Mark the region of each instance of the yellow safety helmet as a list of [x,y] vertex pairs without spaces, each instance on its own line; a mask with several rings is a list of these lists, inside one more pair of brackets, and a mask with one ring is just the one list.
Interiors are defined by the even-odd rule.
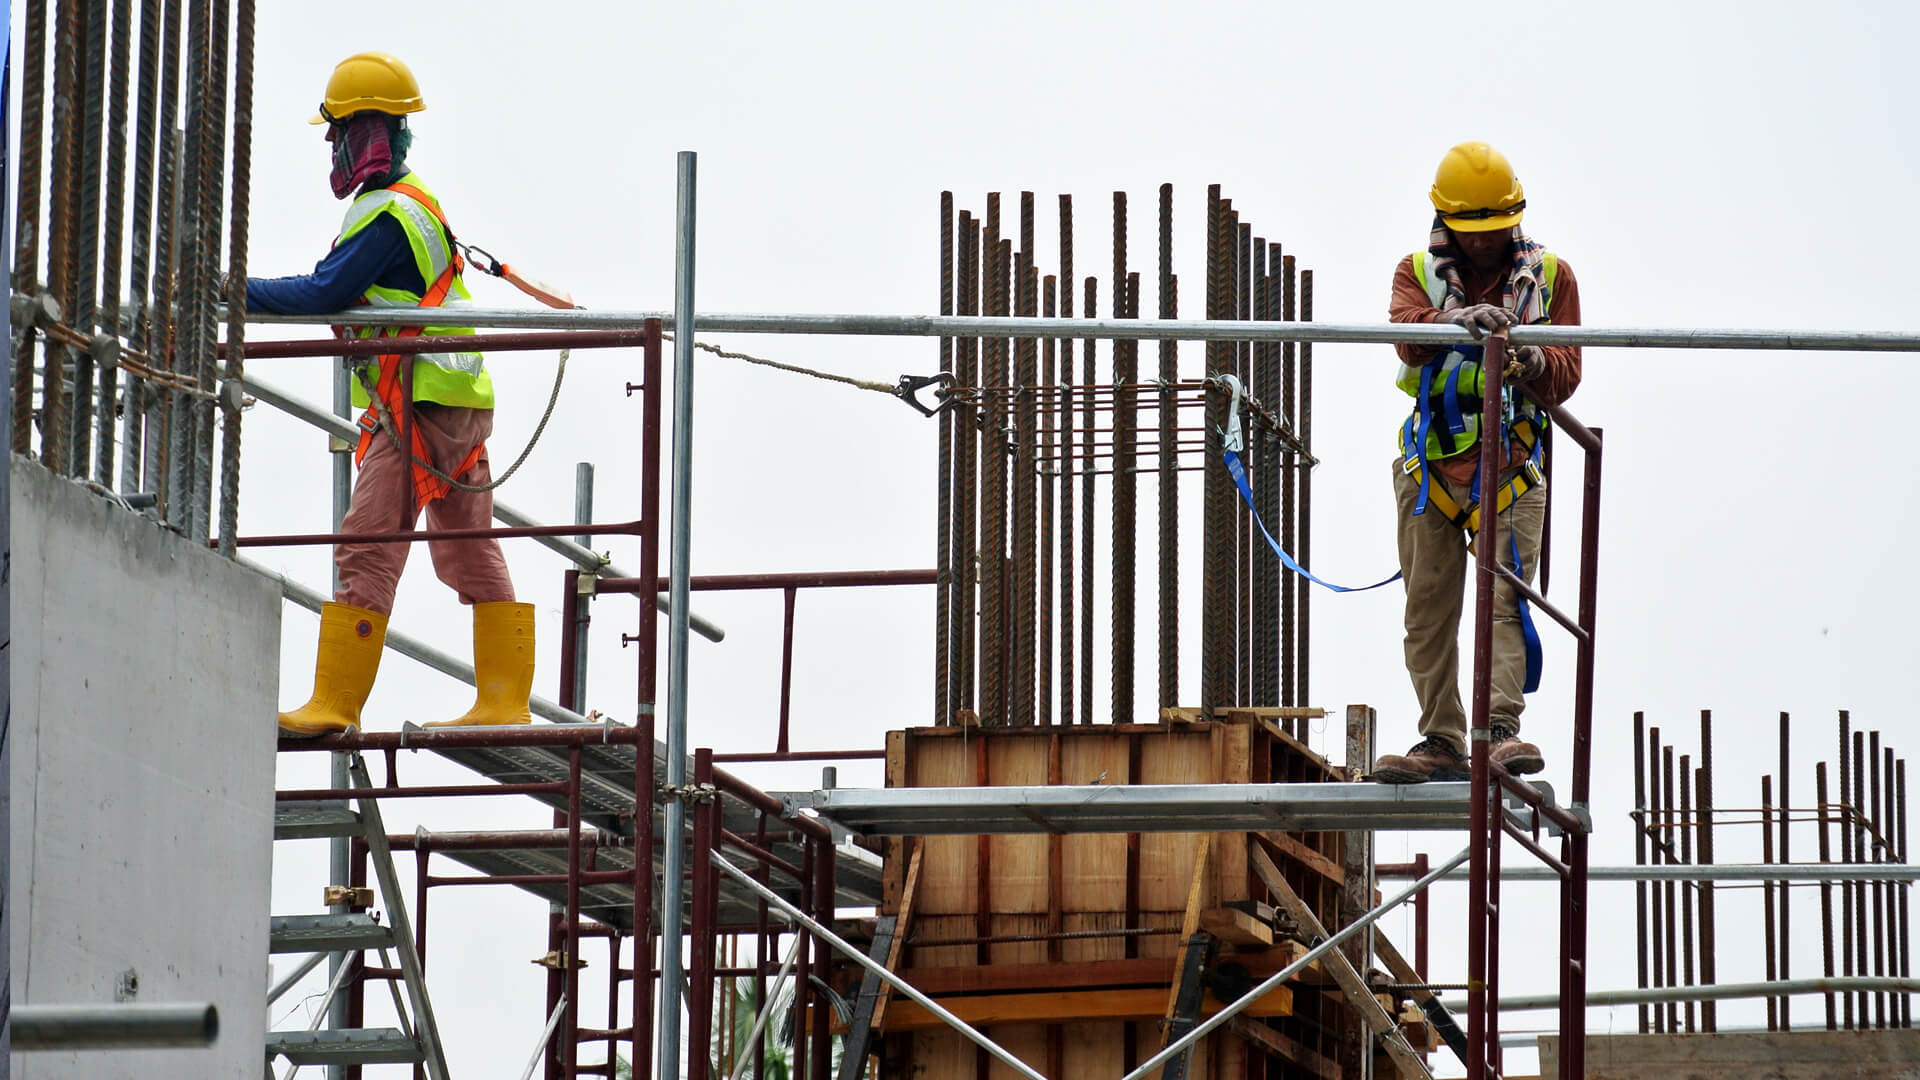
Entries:
[[1433,205],[1449,228],[1461,232],[1486,232],[1512,227],[1521,220],[1525,204],[1524,191],[1508,159],[1485,142],[1470,141],[1460,143],[1449,150],[1437,169],[1430,196]]
[[392,115],[400,115],[422,111],[425,107],[416,78],[406,64],[390,54],[364,51],[339,62],[328,81],[324,99],[319,111],[309,121],[315,125],[342,120],[359,111],[375,111]]

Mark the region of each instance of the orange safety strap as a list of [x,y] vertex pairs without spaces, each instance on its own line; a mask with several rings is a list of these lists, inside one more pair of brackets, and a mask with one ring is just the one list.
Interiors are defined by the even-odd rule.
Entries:
[[[401,354],[377,356],[380,372],[374,393],[378,403],[371,403],[359,419],[360,437],[355,452],[355,467],[360,466],[370,448],[379,425],[378,407],[384,406],[390,416],[397,417],[407,406],[400,383]],[[436,308],[443,305],[464,262],[453,244],[453,235],[436,201],[414,185],[396,183],[387,188],[411,197],[427,208],[443,226],[451,256],[450,263],[423,296],[419,307]],[[450,485],[426,470],[419,462],[432,460],[424,438],[416,422],[411,431],[413,479],[417,506],[422,508],[451,491]],[[448,475],[460,478],[477,464],[485,451],[484,441],[475,446]],[[404,338],[421,336],[422,327],[405,327],[394,337]]]

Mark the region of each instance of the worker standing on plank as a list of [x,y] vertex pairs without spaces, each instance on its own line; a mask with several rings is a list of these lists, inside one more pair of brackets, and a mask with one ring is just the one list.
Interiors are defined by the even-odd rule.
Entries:
[[[1480,476],[1481,345],[1438,347],[1398,344],[1400,388],[1415,399],[1414,411],[1403,426],[1393,475],[1398,507],[1398,553],[1406,590],[1404,657],[1420,704],[1419,741],[1405,755],[1382,755],[1370,777],[1385,784],[1469,779],[1466,718],[1458,685],[1459,633],[1470,541],[1477,528],[1481,502],[1496,501],[1499,560],[1531,584],[1541,547],[1546,495],[1540,464],[1546,417],[1514,383],[1551,405],[1566,401],[1580,383],[1580,348],[1521,345],[1511,349],[1502,422],[1511,447],[1507,467],[1497,479]],[[1483,142],[1464,142],[1447,151],[1429,195],[1436,211],[1428,247],[1401,260],[1394,275],[1389,316],[1394,323],[1455,323],[1468,329],[1474,339],[1512,325],[1580,323],[1579,289],[1571,267],[1521,231],[1525,194],[1506,157]],[[1491,759],[1517,775],[1544,769],[1539,749],[1518,737],[1524,695],[1537,687],[1541,655],[1528,610],[1509,583],[1496,581],[1491,682]]]
[[[338,200],[353,197],[334,247],[309,275],[247,281],[247,303],[252,312],[323,315],[358,305],[429,308],[468,305],[471,299],[461,277],[464,263],[436,197],[405,164],[412,137],[405,117],[425,109],[417,81],[406,65],[386,53],[360,53],[338,64],[328,82],[324,101],[311,123],[324,125],[332,153],[331,189]],[[365,359],[356,367],[353,403],[364,411],[355,458],[359,470],[342,532],[366,535],[412,530],[423,508],[431,530],[486,528],[493,517],[486,439],[492,428],[494,389],[480,353],[428,352]],[[324,606],[312,697],[305,706],[278,716],[282,734],[307,738],[357,728],[382,655],[386,626],[410,543],[346,543],[334,549],[339,585],[333,602]],[[526,723],[534,668],[534,607],[518,602],[497,540],[429,541],[436,572],[472,608],[477,701],[461,718],[428,726]],[[344,328],[339,332],[354,337],[472,334],[470,328]],[[401,449],[404,431],[412,452]]]

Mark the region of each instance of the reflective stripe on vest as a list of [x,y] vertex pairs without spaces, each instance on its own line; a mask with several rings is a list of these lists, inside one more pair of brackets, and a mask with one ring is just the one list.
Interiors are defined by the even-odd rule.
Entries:
[[[423,296],[406,290],[373,285],[366,291],[364,302],[377,307],[467,306],[471,304],[451,242],[451,235],[437,211],[437,198],[411,172],[389,187],[360,195],[348,208],[336,245],[359,233],[381,214],[389,214],[402,226],[423,282],[429,288],[452,268],[452,278],[441,305],[422,305]],[[495,403],[492,382],[480,353],[428,353],[417,354],[413,382],[413,400],[476,408],[492,408]],[[362,365],[353,386],[353,405],[363,409],[371,403],[365,384],[378,378],[370,373],[371,363]],[[461,327],[426,327],[415,331],[428,336],[472,334],[472,329]],[[396,336],[395,328],[348,328],[354,337]]]

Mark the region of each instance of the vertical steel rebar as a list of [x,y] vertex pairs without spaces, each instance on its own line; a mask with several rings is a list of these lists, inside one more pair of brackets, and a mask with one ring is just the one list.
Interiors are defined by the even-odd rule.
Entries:
[[[1288,572],[1280,581],[1281,658],[1280,669],[1282,704],[1300,706],[1307,704],[1298,693],[1299,628],[1295,615],[1307,584]],[[1281,545],[1291,553],[1298,551],[1297,484],[1296,468],[1281,469],[1279,480],[1279,516]],[[1282,417],[1288,425],[1298,430],[1299,416],[1296,392],[1296,345],[1290,342],[1281,345],[1279,386]],[[1294,321],[1297,315],[1296,260],[1275,244],[1279,318],[1285,321]]]
[[[250,184],[255,0],[237,0],[234,53],[234,91],[231,210],[232,228],[229,246],[229,316],[226,376],[228,384],[238,389],[244,376],[244,351]],[[238,527],[241,452],[242,411],[237,396],[223,394],[222,463],[219,536],[221,553],[233,557]],[[112,400],[103,376],[102,408],[109,408]],[[107,439],[111,434],[111,424],[105,424]]]
[[[955,413],[956,535],[955,539],[956,607],[952,630],[956,643],[954,713],[946,722],[958,723],[958,712],[975,708],[975,669],[977,640],[978,576],[979,451],[981,444],[981,414],[979,395],[960,400]],[[961,315],[978,315],[980,235],[979,223],[967,212],[961,211],[956,308]],[[979,338],[962,338],[957,343],[956,384],[979,388]]]
[[[76,152],[78,139],[75,112],[79,90],[79,37],[82,31],[80,0],[61,0],[57,10],[53,86],[53,130],[48,169],[49,217],[47,252],[47,287],[69,320],[76,309],[73,282],[78,273],[73,261],[74,212],[78,192]],[[41,463],[59,475],[69,472],[69,455],[67,374],[73,350],[68,346],[47,344],[41,415]]]
[[[941,409],[938,420],[936,515],[936,564],[935,707],[932,723],[936,726],[952,723],[957,707],[953,684],[954,595],[952,502],[954,479],[954,429],[951,409]],[[941,315],[950,315],[953,310],[954,259],[953,192],[942,191],[939,206],[940,281],[938,302]],[[941,337],[938,345],[940,372],[953,373],[953,338]]]
[[[15,294],[35,295],[39,291],[36,259],[39,241],[46,109],[46,46],[47,0],[26,0],[22,44],[23,62],[22,95],[19,117],[19,155],[13,166],[18,172],[12,289]],[[35,326],[22,328],[19,347],[14,351],[9,445],[15,454],[29,454],[33,430],[33,383]],[[43,342],[42,355],[48,383],[53,384],[60,350],[52,344]]]
[[[101,271],[101,213],[102,185],[105,174],[101,161],[107,79],[107,40],[109,12],[106,0],[88,0],[84,21],[83,49],[79,69],[81,73],[81,115],[77,156],[78,165],[75,222],[75,304],[66,312],[74,329],[91,339],[96,334],[99,317],[98,293]],[[95,406],[96,362],[91,350],[76,349],[73,373],[73,406],[68,455],[73,475],[84,478],[94,472],[91,452]]]
[[[145,303],[152,257],[155,164],[159,142],[156,121],[161,8],[159,0],[142,0],[139,57],[138,103],[134,123],[134,171],[128,293],[130,306],[126,321],[130,348],[147,353],[149,321]],[[129,374],[124,392],[124,413],[122,419],[120,488],[125,492],[142,491],[146,444],[145,419],[153,392],[138,378]]]
[[[120,306],[126,186],[127,120],[131,94],[130,58],[132,13],[130,0],[114,0],[110,35],[111,71],[107,107],[102,269],[99,324],[112,339],[117,359],[122,329]],[[118,398],[118,362],[104,365],[99,371],[97,450],[94,479],[104,487],[114,484],[116,402]]]
[[[1867,783],[1866,775],[1871,769],[1864,747],[1865,732],[1853,731],[1852,790],[1853,813],[1851,818],[1854,834],[1853,851],[1855,863],[1866,864],[1873,860],[1868,820]],[[1868,885],[1864,882],[1855,882],[1854,927],[1855,966],[1857,973],[1863,976],[1869,974]],[[1856,1001],[1860,1028],[1865,1029],[1871,1025],[1870,1011],[1873,995],[1861,990]]]
[[[1112,398],[1113,453],[1110,618],[1111,720],[1115,723],[1133,723],[1134,691],[1133,677],[1137,512],[1138,343],[1118,340],[1113,345],[1115,371]],[[1125,319],[1136,316],[1138,299],[1127,270],[1127,204],[1125,192],[1113,192],[1113,262],[1114,318]]]
[[[1253,700],[1254,631],[1252,607],[1254,564],[1254,551],[1251,543],[1252,515],[1246,501],[1236,498],[1234,502],[1235,598],[1238,645],[1236,656],[1236,704],[1251,704]],[[1234,289],[1234,315],[1241,322],[1253,319],[1251,282],[1254,240],[1250,223],[1240,221],[1236,214]],[[1235,372],[1243,386],[1252,386],[1251,367],[1252,343],[1244,342],[1236,344]],[[1257,459],[1251,467],[1258,471],[1267,465],[1253,449],[1257,443],[1249,446],[1248,452]]]
[[[1839,749],[1838,820],[1842,865],[1854,863],[1855,823],[1855,805],[1851,784],[1853,773],[1849,712],[1841,710],[1838,717]],[[1841,968],[1843,977],[1854,975],[1854,925],[1855,887],[1853,882],[1843,882],[1839,885],[1841,896]],[[1843,993],[1843,1028],[1854,1029],[1857,998],[1854,993]]]
[[[1006,551],[1006,435],[1003,424],[1006,397],[983,395],[984,422],[982,428],[982,530],[979,571],[981,576],[981,722],[994,727],[1006,724],[1007,682],[1007,619],[1004,583]],[[983,277],[984,315],[1005,315],[1002,302],[1005,274],[1000,231],[1000,202],[998,193],[988,193],[985,223]],[[983,386],[1004,388],[1009,385],[1005,338],[990,338],[984,343]]]
[[[1032,726],[1035,720],[1037,585],[1036,499],[1037,495],[1037,408],[1034,389],[1037,382],[1037,339],[1024,337],[1015,340],[1012,382],[1013,390],[1006,399],[1013,411],[1014,429],[1011,594],[1013,639],[1009,723],[1021,727]],[[1035,208],[1033,191],[1020,192],[1019,249],[1014,258],[1013,314],[1029,317],[1037,313],[1034,261]]]
[[[1816,806],[1818,829],[1817,845],[1819,862],[1824,865],[1832,862],[1829,838],[1829,807],[1826,763],[1822,761],[1815,764]],[[1835,958],[1833,924],[1833,887],[1830,881],[1823,879],[1820,884],[1823,976],[1831,980],[1835,974]],[[1836,1030],[1839,1026],[1834,992],[1829,991],[1824,995],[1827,1029]]]
[[[177,272],[185,148],[184,136],[177,128],[181,92],[180,77],[181,0],[164,0],[160,62],[158,72],[160,111],[156,126],[155,271],[150,285],[151,299],[147,309],[147,348],[161,370],[175,371],[175,320],[173,316],[173,281]],[[172,453],[176,408],[181,396],[171,391],[157,390],[151,395],[144,420],[145,438],[144,472],[147,484],[159,495],[153,515],[171,521],[172,491]],[[339,764],[336,779],[344,783],[344,764]]]
[[[1778,836],[1778,855],[1781,865],[1791,864],[1790,838],[1792,815],[1792,805],[1790,797],[1790,716],[1783,710],[1779,718],[1779,803],[1781,814]],[[1783,883],[1779,893],[1778,918],[1778,941],[1779,978],[1783,981],[1791,979],[1791,910],[1792,884]],[[1782,995],[1780,999],[1780,1026],[1783,1031],[1791,1030],[1791,995]]]
[[[1906,794],[1906,762],[1901,758],[1896,764],[1894,822],[1898,834],[1897,861],[1904,866],[1908,863],[1908,825]],[[1913,886],[1905,885],[1898,887],[1897,897],[1898,919],[1897,941],[1898,973],[1902,978],[1910,978],[1911,971],[1909,894]],[[1904,993],[1900,995],[1900,1018],[1902,1028],[1912,1028],[1911,995]]]
[[[1294,698],[1302,707],[1310,704],[1311,590],[1304,581],[1300,583],[1293,611],[1297,657],[1294,667],[1297,681]],[[1311,489],[1312,467],[1305,459],[1294,458],[1286,475],[1298,473],[1297,524],[1295,559],[1303,569],[1312,569]],[[1311,455],[1313,420],[1313,342],[1301,342],[1298,352],[1298,421],[1295,429],[1303,450]],[[1298,275],[1298,321],[1313,321],[1313,270],[1301,269]],[[1597,485],[1598,468],[1595,464],[1593,483]],[[1597,521],[1588,523],[1587,528],[1597,530]],[[1583,845],[1585,840],[1577,840],[1576,847]]]
[[[1254,551],[1250,605],[1253,637],[1250,682],[1254,692],[1247,704],[1263,706],[1279,705],[1280,660],[1277,563],[1248,532],[1249,548]],[[1284,452],[1274,434],[1263,425],[1254,427],[1250,439],[1257,461],[1249,482],[1261,522],[1274,521],[1277,484],[1284,467]],[[1252,260],[1251,309],[1253,320],[1273,319],[1272,287],[1276,277],[1269,271],[1269,244],[1262,238],[1256,238],[1250,252]],[[1261,402],[1271,402],[1276,396],[1278,365],[1273,359],[1274,347],[1270,342],[1254,342],[1249,353],[1249,393]]]
[[[220,197],[225,183],[226,88],[229,68],[229,27],[233,0],[214,0],[212,5],[203,140],[204,199],[198,224],[203,245],[195,279],[189,283],[198,295],[200,358],[197,379],[202,390],[213,391],[219,386],[216,354],[217,324],[217,277],[222,245],[224,208]],[[214,454],[216,418],[213,400],[196,399],[194,407],[197,412],[192,526],[194,536],[206,536],[213,527]]]
[[[1662,746],[1662,830],[1668,864],[1682,863],[1675,846],[1675,838],[1682,833],[1681,819],[1674,810],[1678,804],[1675,783],[1673,746]],[[1665,885],[1665,969],[1668,986],[1681,986],[1678,946],[1680,928],[1678,895],[1675,882],[1669,880]],[[1679,1033],[1681,1010],[1679,1003],[1668,1003],[1667,1032]]]
[[[1232,493],[1223,470],[1212,467],[1223,453],[1222,433],[1227,423],[1228,398],[1211,380],[1230,372],[1233,349],[1228,342],[1208,341],[1206,347],[1205,455],[1203,524],[1201,540],[1203,554],[1202,659],[1202,706],[1210,708],[1228,703],[1232,685],[1231,583],[1232,559],[1228,545],[1232,521]],[[1210,320],[1226,318],[1225,299],[1229,290],[1225,214],[1218,184],[1207,188],[1207,297],[1205,317]]]
[[[1643,711],[1634,711],[1634,846],[1636,867],[1648,864],[1647,825],[1647,792],[1646,777],[1647,755],[1645,715]],[[1636,973],[1636,986],[1642,989],[1649,987],[1649,930],[1648,887],[1646,881],[1636,881],[1635,886]],[[1639,1034],[1651,1033],[1648,1005],[1642,1002],[1637,1008]]]
[[[1649,792],[1647,811],[1639,823],[1641,839],[1652,839],[1648,845],[1650,865],[1658,866],[1667,864],[1665,835],[1658,827],[1664,819],[1665,804],[1660,768],[1662,757],[1659,727],[1650,727],[1647,738],[1647,781]],[[1662,885],[1656,883],[1649,886],[1649,922],[1650,984],[1656,988],[1670,985],[1665,953],[1667,925]],[[1667,1005],[1655,1004],[1651,1011],[1652,1033],[1669,1033]]]
[[[1697,773],[1696,818],[1695,827],[1700,865],[1713,864],[1713,748],[1711,711],[1702,708],[1700,718],[1700,765]],[[1700,984],[1709,987],[1716,982],[1716,954],[1714,889],[1712,881],[1701,881],[1698,888],[1700,964]],[[1701,1002],[1702,1031],[1717,1031],[1717,1013],[1715,1001],[1708,999]]]
[[[1679,840],[1680,861],[1687,866],[1694,865],[1694,839],[1697,823],[1692,797],[1697,783],[1696,771],[1691,764],[1691,754],[1679,757]],[[1690,987],[1696,985],[1696,912],[1698,905],[1698,892],[1691,884],[1682,890],[1681,925],[1681,967],[1682,985]],[[1684,1009],[1686,1031],[1691,1033],[1697,1030],[1696,1003],[1690,999]]]
[[[1776,900],[1776,884],[1770,880],[1762,884],[1765,976],[1768,983],[1778,979]],[[1760,805],[1762,836],[1762,863],[1771,865],[1774,861],[1773,804],[1772,776],[1760,777]],[[1767,1015],[1767,1030],[1779,1031],[1778,999],[1770,996],[1766,999]]]
[[[1062,461],[1056,436],[1064,415],[1058,382],[1058,340],[1049,337],[1042,342],[1042,376],[1038,400],[1047,406],[1041,418],[1042,462],[1039,476],[1041,512],[1037,596],[1038,607],[1036,716],[1040,724],[1056,723],[1053,709],[1055,640],[1054,631],[1054,602],[1058,484]],[[1042,281],[1042,314],[1049,318],[1057,317],[1057,278],[1049,273]]]
[[[1083,347],[1083,380],[1084,392],[1081,524],[1081,618],[1080,723],[1093,723],[1094,613],[1094,564],[1095,433],[1097,408],[1096,339],[1087,338]],[[1089,320],[1097,317],[1097,277],[1090,275],[1084,281],[1084,314]]]
[[[1061,518],[1059,603],[1060,613],[1059,648],[1060,724],[1075,722],[1076,682],[1075,640],[1076,582],[1075,482],[1074,475],[1075,448],[1074,339],[1064,338],[1059,340],[1061,387],[1057,400],[1060,446],[1056,467],[1060,477]],[[1071,197],[1064,193],[1058,196],[1060,269],[1059,278],[1060,318],[1072,318],[1074,305],[1073,248]]]
[[[1885,861],[1885,847],[1886,823],[1883,804],[1880,732],[1875,730],[1868,735],[1869,752],[1863,763],[1869,780],[1869,831],[1871,858],[1864,860],[1877,864]],[[1877,977],[1885,976],[1886,937],[1884,884],[1876,881],[1870,887],[1872,910],[1872,956],[1873,974]],[[1874,992],[1875,1028],[1887,1028],[1887,993]]]
[[[1159,706],[1178,707],[1178,641],[1179,637],[1178,572],[1179,567],[1177,416],[1175,384],[1178,380],[1178,344],[1171,339],[1159,342],[1159,394],[1158,587],[1158,616]],[[1173,184],[1164,182],[1159,189],[1158,224],[1158,316],[1163,319],[1177,318],[1177,294],[1172,268]]]
[[[186,31],[183,41],[186,74],[183,90],[183,153],[179,184],[179,210],[176,222],[178,252],[171,285],[175,300],[175,371],[197,386],[201,367],[201,317],[204,233],[202,210],[207,200],[204,132],[207,127],[209,0],[187,0]],[[171,419],[168,450],[168,524],[189,533],[193,532],[198,486],[196,471],[200,410],[197,402],[189,395],[174,394],[170,407]]]

